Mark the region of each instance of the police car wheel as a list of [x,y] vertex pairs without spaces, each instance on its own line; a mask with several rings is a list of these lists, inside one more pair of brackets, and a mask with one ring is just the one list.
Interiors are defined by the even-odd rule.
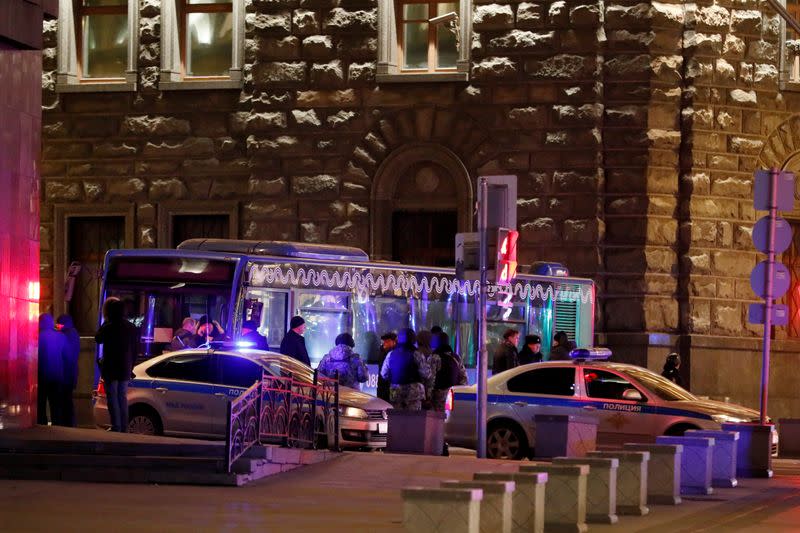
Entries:
[[501,423],[490,428],[487,437],[487,457],[495,459],[510,459],[519,460],[523,458],[527,452],[527,447],[524,435],[516,428],[508,424]]
[[150,435],[159,435],[161,432],[161,424],[157,415],[147,412],[140,411],[131,413],[129,418],[128,431],[130,433]]

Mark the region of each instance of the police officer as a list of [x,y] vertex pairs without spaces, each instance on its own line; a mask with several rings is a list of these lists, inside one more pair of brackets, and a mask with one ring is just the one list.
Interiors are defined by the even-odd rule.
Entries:
[[376,396],[381,399],[388,402],[390,401],[390,384],[381,374],[380,369],[382,369],[387,356],[397,345],[397,335],[393,332],[387,332],[381,336],[381,343],[379,364],[378,381],[377,385]]
[[495,352],[493,361],[492,370],[493,375],[516,367],[519,363],[517,346],[520,334],[516,329],[507,329],[503,335],[503,341],[498,347]]
[[412,329],[407,328],[401,330],[398,334],[398,346],[387,355],[380,373],[390,384],[390,401],[395,409],[418,411],[422,409],[422,402],[425,397],[425,388],[423,383],[430,378],[430,371],[425,356],[415,348],[416,335]]
[[341,386],[359,389],[359,384],[367,381],[368,373],[366,365],[358,354],[353,351],[355,345],[353,337],[348,333],[342,333],[335,338],[335,347],[324,356],[318,367],[320,373],[330,378],[335,378],[338,371],[338,378]]
[[306,328],[304,319],[300,316],[293,316],[290,321],[290,329],[286,334],[280,344],[280,353],[292,357],[310,367],[310,359],[306,347],[303,335]]
[[525,340],[525,345],[519,353],[518,359],[520,365],[535,363],[543,361],[543,355],[541,352],[541,340],[539,336],[535,335],[526,335]]
[[466,370],[460,357],[453,350],[449,343],[449,338],[447,334],[440,331],[436,337],[436,345],[434,352],[438,359],[438,366],[436,374],[433,379],[433,388],[431,396],[432,410],[443,412],[445,408],[447,393],[452,386],[463,385],[467,384],[467,379]]

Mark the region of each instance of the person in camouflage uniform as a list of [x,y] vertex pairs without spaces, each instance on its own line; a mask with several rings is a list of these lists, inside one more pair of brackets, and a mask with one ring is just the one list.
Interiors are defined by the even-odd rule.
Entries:
[[360,383],[366,382],[368,377],[367,367],[358,354],[353,351],[355,344],[352,336],[348,333],[342,333],[335,338],[335,347],[324,356],[318,367],[318,372],[330,378],[335,378],[338,370],[339,381],[339,385],[356,389],[360,389]]
[[460,357],[453,350],[449,343],[449,338],[446,333],[441,332],[434,336],[432,345],[438,366],[432,381],[431,402],[432,410],[444,412],[447,394],[452,386],[468,384],[466,370]]
[[394,409],[411,410],[421,410],[425,394],[424,382],[430,378],[430,370],[425,357],[415,346],[416,337],[413,330],[407,328],[401,330],[398,334],[398,346],[388,354],[381,369],[381,375],[391,384],[390,399]]
[[438,355],[433,353],[432,345],[433,335],[431,331],[425,330],[421,330],[416,334],[417,342],[417,348],[425,357],[427,363],[430,370],[430,377],[424,381],[425,391],[425,399],[423,402],[423,409],[431,409],[432,401],[432,394],[435,376],[439,369],[440,364]]

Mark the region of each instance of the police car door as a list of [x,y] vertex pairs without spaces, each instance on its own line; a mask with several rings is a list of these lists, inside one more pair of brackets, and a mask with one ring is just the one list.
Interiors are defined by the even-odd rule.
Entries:
[[262,375],[262,366],[246,358],[232,355],[217,354],[219,376],[216,380],[215,395],[219,400],[213,408],[215,413],[212,422],[212,431],[218,435],[224,435],[227,427],[227,403],[235,399],[248,388],[261,379]]
[[211,366],[211,355],[205,352],[193,352],[174,356],[159,363],[148,369],[148,374],[152,376],[153,400],[163,415],[163,428],[165,432],[188,433],[198,435],[210,435],[211,431],[209,412],[214,403]]
[[576,395],[575,378],[575,365],[555,366],[548,365],[517,374],[509,379],[506,384],[508,395],[503,395],[502,402],[510,406],[516,414],[516,418],[528,430],[534,426],[534,416],[539,415],[568,415],[585,414]]
[[[645,442],[653,440],[651,436],[652,416],[646,413],[647,396],[622,375],[602,368],[583,367],[581,371],[583,375],[583,385],[586,395],[599,414],[599,422],[597,439],[600,446],[620,446],[627,442]],[[637,393],[641,399],[637,401]]]

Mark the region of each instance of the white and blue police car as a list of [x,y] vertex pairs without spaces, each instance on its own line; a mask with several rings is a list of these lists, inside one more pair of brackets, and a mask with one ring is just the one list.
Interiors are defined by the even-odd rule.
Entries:
[[[627,442],[654,442],[659,435],[679,435],[690,429],[719,429],[722,423],[758,422],[760,413],[744,406],[699,398],[658,374],[638,366],[608,361],[612,353],[606,348],[582,348],[571,351],[572,360],[535,363],[514,368],[490,377],[487,383],[488,400],[487,419],[487,457],[502,459],[519,459],[532,456],[536,445],[536,430],[534,420],[535,415],[579,415],[595,417],[598,421],[597,443],[600,448],[620,447]],[[447,442],[452,446],[476,449],[475,411],[476,385],[452,387],[448,401],[449,412],[445,428]],[[773,450],[777,448],[777,434],[773,433]]]

